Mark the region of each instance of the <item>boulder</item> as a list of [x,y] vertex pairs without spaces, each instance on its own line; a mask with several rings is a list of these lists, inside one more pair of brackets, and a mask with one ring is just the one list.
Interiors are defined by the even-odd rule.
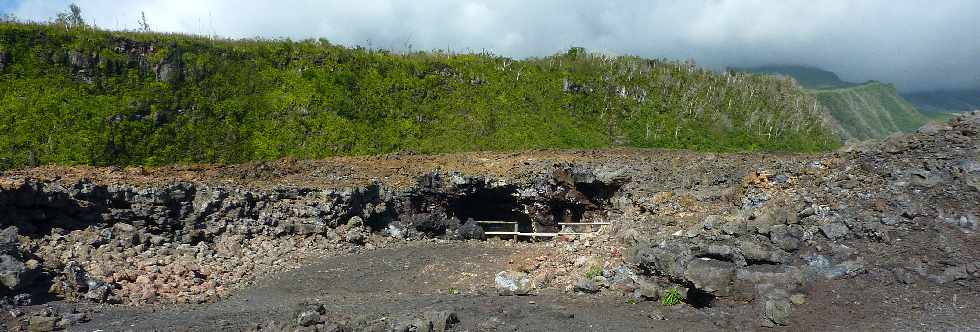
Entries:
[[87,290],[88,285],[87,281],[88,277],[82,266],[76,262],[72,261],[67,264],[63,271],[63,275],[65,288],[73,291],[80,290]]
[[368,232],[365,227],[359,226],[348,229],[345,239],[347,242],[358,245],[364,244],[368,238]]
[[18,290],[31,283],[33,277],[25,264],[13,256],[4,254],[5,255],[0,255],[0,284],[10,290]]
[[815,273],[827,279],[838,279],[853,276],[862,273],[866,271],[862,259],[855,259],[853,260],[848,260],[835,265],[824,267],[816,267],[812,262],[808,268],[811,273]]
[[458,229],[458,235],[460,239],[475,239],[482,240],[486,238],[484,230],[474,219],[470,218]]
[[37,332],[52,331],[56,329],[58,318],[53,316],[31,316],[28,321],[28,330],[32,332]]
[[398,223],[400,227],[411,229],[431,235],[441,235],[446,233],[446,232],[453,224],[458,225],[459,221],[454,218],[449,218],[443,213],[418,213],[405,216]]
[[87,299],[93,302],[100,303],[104,303],[109,301],[113,287],[109,284],[103,281],[92,278],[87,281],[87,290],[84,296]]
[[606,278],[608,286],[612,289],[616,289],[621,291],[624,293],[629,293],[634,291],[638,287],[636,275],[632,270],[625,266],[620,266],[615,268],[604,270],[603,275]]
[[443,332],[452,328],[452,326],[459,322],[457,315],[454,311],[429,311],[424,314],[424,320],[431,324],[432,331],[437,332]]
[[348,220],[347,225],[349,228],[353,228],[365,226],[362,218],[358,216],[354,216]]
[[636,253],[633,258],[634,262],[644,270],[661,275],[679,278],[683,278],[685,269],[687,265],[693,258],[689,244],[678,242],[669,242],[663,244],[654,246],[646,245],[641,245],[636,248]]
[[99,279],[90,277],[81,265],[76,262],[72,261],[67,264],[60,277],[61,281],[60,287],[62,294],[66,299],[76,301],[84,299],[98,303],[107,303],[112,295],[112,291],[115,287],[111,284]]
[[794,251],[799,249],[803,243],[804,231],[802,227],[798,225],[777,225],[770,228],[770,239],[772,243],[784,250],[789,251]]
[[769,205],[757,212],[757,218],[755,222],[762,225],[767,225],[794,224],[798,223],[798,214],[786,207],[769,204]]
[[773,265],[755,265],[741,268],[736,271],[733,295],[744,300],[750,300],[755,298],[760,294],[775,289],[787,290],[794,291],[802,287],[804,282],[802,270],[795,266]]
[[663,292],[662,287],[657,283],[641,279],[638,283],[635,295],[636,294],[638,299],[644,299],[648,300],[655,301],[659,300],[662,292]]
[[10,226],[0,231],[0,254],[13,255],[17,254],[19,250],[18,229],[14,226]]
[[768,299],[763,302],[763,311],[762,315],[763,321],[763,326],[771,327],[788,325],[791,311],[791,304],[789,300],[780,298],[781,299]]
[[744,221],[736,220],[737,221],[723,223],[719,228],[723,234],[731,235],[735,235],[737,236],[745,233],[748,229],[748,227]]
[[820,230],[828,239],[833,240],[837,240],[843,238],[848,234],[849,230],[847,226],[843,224],[839,223],[832,223],[820,226]]
[[777,263],[782,263],[788,260],[788,255],[784,252],[778,249],[752,241],[746,240],[739,241],[738,246],[740,252],[745,259],[750,262]]
[[318,324],[320,320],[320,315],[317,311],[311,310],[307,310],[300,312],[297,316],[297,325],[305,327],[312,326]]
[[730,294],[735,276],[735,263],[705,258],[700,258],[692,261],[687,265],[687,269],[684,273],[685,278],[693,283],[695,287],[709,293],[719,296],[726,296]]
[[522,295],[526,295],[530,293],[531,287],[531,282],[530,277],[526,273],[515,271],[501,271],[495,275],[495,284],[498,294],[503,296]]
[[579,278],[576,282],[574,286],[576,291],[580,292],[589,293],[595,293],[599,291],[599,286],[594,280],[587,278]]

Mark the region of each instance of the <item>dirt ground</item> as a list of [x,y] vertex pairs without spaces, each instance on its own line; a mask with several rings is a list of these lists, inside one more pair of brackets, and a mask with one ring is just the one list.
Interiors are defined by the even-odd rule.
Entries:
[[622,148],[597,150],[534,150],[515,152],[472,152],[436,155],[418,155],[392,154],[376,156],[337,157],[319,160],[284,159],[227,165],[196,164],[148,167],[43,166],[26,170],[13,170],[4,173],[5,178],[28,177],[43,179],[57,179],[68,182],[83,178],[106,184],[119,183],[130,185],[141,185],[171,182],[192,182],[225,185],[229,184],[250,188],[286,187],[331,188],[362,186],[375,182],[394,188],[404,188],[415,184],[419,176],[430,172],[449,171],[474,176],[484,176],[515,179],[528,176],[557,164],[596,165],[620,165],[626,162],[638,170],[667,169],[682,167],[710,168],[721,165],[747,168],[754,164],[807,159],[814,156],[804,154],[720,153],[696,153],[680,150]]
[[[462,243],[418,243],[395,249],[382,249],[320,260],[296,270],[274,275],[217,303],[198,305],[162,305],[133,307],[113,306],[97,308],[90,322],[71,328],[80,331],[180,331],[243,330],[273,319],[288,320],[309,302],[324,303],[330,315],[358,321],[379,322],[426,310],[454,310],[459,317],[458,331],[543,331],[562,329],[573,331],[712,330],[772,330],[753,325],[755,315],[743,306],[721,301],[708,308],[697,309],[684,305],[665,307],[655,302],[631,303],[621,296],[572,294],[558,291],[546,291],[528,296],[510,297],[498,296],[492,287],[493,273],[508,268],[514,257],[551,249],[539,244],[513,245],[497,243],[466,242]],[[853,279],[831,281],[811,288],[810,300],[793,313],[793,326],[780,329],[804,331],[958,331],[980,330],[980,292],[951,293],[937,286],[884,285],[867,274]],[[460,289],[460,294],[450,294],[450,289]]]

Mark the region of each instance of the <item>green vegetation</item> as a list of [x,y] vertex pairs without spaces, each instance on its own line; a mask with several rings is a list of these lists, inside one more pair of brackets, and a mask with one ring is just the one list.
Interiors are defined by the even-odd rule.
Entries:
[[681,303],[681,296],[679,292],[676,288],[670,288],[661,298],[661,305],[666,306],[672,306]]
[[584,273],[584,277],[590,280],[591,280],[596,277],[599,276],[603,275],[603,269],[599,266],[592,265],[594,266],[590,266],[588,270]]
[[910,104],[898,95],[894,86],[880,83],[870,83],[854,87],[828,90],[815,90],[811,91],[822,106],[826,108],[842,127],[845,138],[862,140],[872,138],[880,138],[896,132],[908,132],[913,131],[926,123],[928,119]]
[[871,81],[861,84],[842,81],[835,73],[816,68],[801,66],[767,66],[754,68],[734,69],[741,71],[759,74],[767,74],[793,77],[819,101],[821,108],[830,114],[835,121],[834,128],[842,138],[861,140],[884,137],[895,132],[907,132],[915,130],[927,122],[928,118],[900,96],[892,85]]
[[685,63],[590,54],[577,47],[564,54],[518,61],[489,54],[454,54],[441,51],[395,54],[389,51],[339,47],[324,40],[217,40],[196,36],[139,32],[112,32],[89,28],[69,15],[52,24],[0,23],[0,169],[40,164],[147,165],[194,162],[229,163],[285,157],[308,158],[410,151],[420,153],[547,148],[597,148],[615,146],[679,148],[719,151],[815,151],[832,149],[839,144],[810,97],[786,79],[737,73],[716,73]]

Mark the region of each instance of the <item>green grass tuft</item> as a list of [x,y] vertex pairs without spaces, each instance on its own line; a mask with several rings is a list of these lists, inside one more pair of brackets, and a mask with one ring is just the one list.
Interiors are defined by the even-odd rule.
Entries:
[[603,274],[603,269],[599,266],[592,265],[584,274],[584,277],[591,280],[592,279],[598,276],[604,275]]
[[681,303],[681,296],[679,292],[676,288],[670,288],[661,298],[661,305],[666,306],[672,306]]

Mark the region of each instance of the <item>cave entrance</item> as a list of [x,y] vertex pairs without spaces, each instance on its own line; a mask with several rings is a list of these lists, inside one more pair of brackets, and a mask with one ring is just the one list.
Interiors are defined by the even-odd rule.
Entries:
[[[469,219],[477,221],[490,236],[506,235],[496,233],[515,233],[522,232],[526,233],[533,232],[532,221],[530,217],[523,212],[523,206],[517,201],[515,188],[508,186],[492,188],[479,188],[470,193],[450,198],[447,208],[447,214],[464,222]],[[517,238],[517,235],[507,234],[512,238]]]
[[619,189],[619,184],[593,183],[577,183],[572,185],[571,192],[564,198],[532,202],[522,202],[518,200],[517,187],[511,186],[470,188],[459,193],[445,198],[444,206],[448,217],[454,217],[463,222],[472,219],[483,228],[487,236],[523,240],[549,239],[560,235],[577,235],[594,232],[600,227],[608,224],[604,213],[610,204],[610,200]]
[[575,183],[574,189],[581,193],[598,208],[603,209],[611,205],[611,200],[620,189],[621,189],[622,185],[618,183],[607,183],[597,181],[589,183],[583,182]]

